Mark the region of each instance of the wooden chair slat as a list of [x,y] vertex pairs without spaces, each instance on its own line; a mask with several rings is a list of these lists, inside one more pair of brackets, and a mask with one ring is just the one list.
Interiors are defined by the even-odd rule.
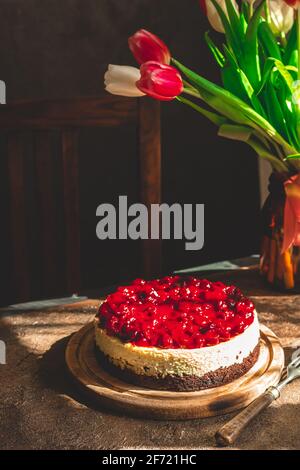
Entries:
[[[160,129],[161,125],[160,120],[160,102],[147,98],[142,98],[139,103],[139,149],[140,181],[140,192],[141,202],[147,206],[150,215],[150,208],[151,204],[161,204],[161,144]],[[150,240],[143,240],[143,269],[145,277],[151,277],[160,275],[162,270],[162,244],[161,240]]]
[[62,133],[62,151],[63,173],[64,212],[65,214],[65,241],[66,263],[66,275],[67,286],[70,294],[78,292],[80,285],[80,226],[79,203],[79,165],[78,142],[78,132],[75,130],[67,130]]
[[25,195],[26,191],[25,184],[25,167],[26,163],[24,159],[24,147],[22,143],[22,138],[21,134],[17,134],[9,133],[7,139],[8,163],[8,173],[10,193],[10,233],[12,248],[12,289],[14,289],[16,299],[24,299],[30,297],[30,279],[28,275],[29,271],[29,254],[26,219]]
[[53,156],[51,153],[51,135],[47,132],[37,132],[35,139],[35,155],[36,177],[37,196],[39,209],[39,231],[41,239],[41,253],[43,262],[41,262],[43,291],[49,295],[56,292],[58,279],[57,266],[58,261],[57,256],[57,251],[55,231],[57,230],[57,221],[55,217],[56,211],[56,204],[54,194],[54,176]]

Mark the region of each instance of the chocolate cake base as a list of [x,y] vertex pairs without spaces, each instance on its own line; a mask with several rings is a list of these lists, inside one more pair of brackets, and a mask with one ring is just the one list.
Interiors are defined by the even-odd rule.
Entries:
[[250,355],[244,359],[242,363],[237,363],[226,368],[222,367],[212,372],[210,372],[200,377],[192,375],[176,376],[155,377],[143,375],[138,375],[127,369],[122,370],[111,363],[107,357],[96,348],[96,355],[101,364],[101,366],[111,374],[126,382],[140,386],[145,388],[149,388],[158,390],[179,391],[194,391],[212,388],[227,384],[235,380],[243,375],[250,370],[257,360],[259,355],[259,343]]

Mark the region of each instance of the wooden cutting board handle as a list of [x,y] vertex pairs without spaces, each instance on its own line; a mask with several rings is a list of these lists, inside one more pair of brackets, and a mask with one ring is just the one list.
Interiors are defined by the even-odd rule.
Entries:
[[264,394],[260,396],[249,405],[221,428],[215,435],[216,441],[219,446],[228,446],[233,444],[236,440],[242,431],[254,417],[258,415],[261,411],[269,406],[273,401],[279,397],[280,393],[276,387],[270,387]]

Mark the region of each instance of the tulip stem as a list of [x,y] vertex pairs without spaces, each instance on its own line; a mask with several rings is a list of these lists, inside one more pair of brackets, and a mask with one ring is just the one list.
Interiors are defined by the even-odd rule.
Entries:
[[280,35],[281,43],[283,47],[286,47],[287,43],[286,35],[285,35],[284,31],[281,31]]
[[268,0],[266,0],[265,7],[265,14],[267,23],[270,24],[271,22],[270,10],[268,2]]
[[198,92],[198,90],[187,81],[183,79],[183,81],[182,79],[184,87],[186,87],[186,88],[195,92]]
[[252,0],[249,4],[249,18],[250,20],[253,15],[253,3]]
[[195,97],[200,98],[200,96],[199,92],[195,89],[188,88],[184,88],[183,91],[183,92],[187,94]]

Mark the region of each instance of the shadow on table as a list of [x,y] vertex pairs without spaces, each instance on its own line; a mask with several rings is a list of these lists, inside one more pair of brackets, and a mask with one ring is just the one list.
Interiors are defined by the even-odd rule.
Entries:
[[90,406],[83,398],[74,385],[74,382],[68,369],[65,360],[65,353],[67,345],[72,335],[63,338],[54,343],[48,351],[47,350],[39,361],[39,377],[43,386],[49,388],[58,394],[65,395],[87,406]]
[[54,343],[49,350],[45,352],[41,359],[39,359],[39,377],[42,383],[42,385],[61,395],[63,395],[81,404],[97,411],[108,412],[111,414],[119,415],[123,414],[112,409],[93,402],[90,397],[85,396],[84,389],[80,389],[80,386],[70,373],[65,360],[65,353],[67,345],[72,335],[70,335]]

